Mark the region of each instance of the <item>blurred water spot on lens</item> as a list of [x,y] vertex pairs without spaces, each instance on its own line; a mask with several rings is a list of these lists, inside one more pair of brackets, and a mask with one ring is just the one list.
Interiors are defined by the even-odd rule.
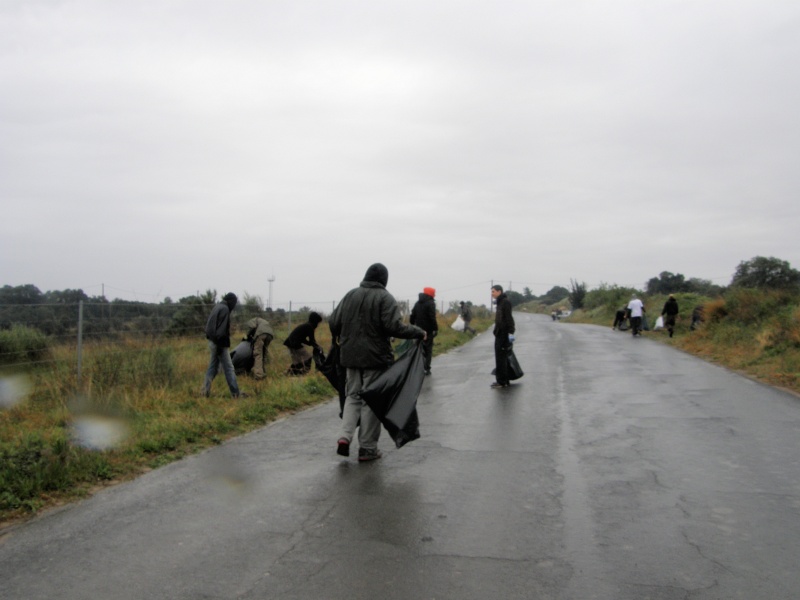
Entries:
[[9,375],[0,377],[0,409],[9,409],[23,401],[29,394],[32,386],[28,377],[23,375]]
[[208,462],[208,478],[212,485],[220,491],[224,491],[227,493],[233,492],[239,494],[244,494],[250,490],[252,483],[252,476],[240,461],[234,459],[223,451],[213,453]]
[[93,414],[81,414],[74,418],[72,424],[72,436],[75,444],[88,449],[101,450],[107,450],[119,446],[128,436],[128,427],[124,420],[117,418]]

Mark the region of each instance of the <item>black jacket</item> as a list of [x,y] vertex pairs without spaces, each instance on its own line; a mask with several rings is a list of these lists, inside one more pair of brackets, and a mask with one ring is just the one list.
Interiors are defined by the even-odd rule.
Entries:
[[345,367],[375,369],[385,368],[395,362],[390,338],[422,338],[425,332],[418,327],[404,324],[396,301],[380,281],[369,281],[365,279],[358,288],[353,289],[345,295],[329,318],[329,324],[334,339],[340,345],[340,364]]
[[206,332],[206,338],[222,348],[226,348],[230,347],[230,306],[225,302],[220,302],[213,308],[206,325],[205,334]]
[[419,293],[419,299],[415,304],[411,312],[410,319],[410,323],[419,327],[426,331],[430,337],[432,333],[438,333],[438,323],[436,317],[436,307],[434,298],[429,295],[424,293]]
[[677,300],[674,298],[669,298],[665,303],[661,315],[674,316],[678,315],[679,311]]
[[299,350],[304,344],[312,347],[317,347],[317,344],[315,340],[315,328],[309,321],[294,328],[284,342],[284,345],[291,349]]
[[515,333],[515,323],[512,314],[512,306],[510,301],[505,293],[501,293],[496,300],[496,314],[494,332],[495,336],[507,335]]

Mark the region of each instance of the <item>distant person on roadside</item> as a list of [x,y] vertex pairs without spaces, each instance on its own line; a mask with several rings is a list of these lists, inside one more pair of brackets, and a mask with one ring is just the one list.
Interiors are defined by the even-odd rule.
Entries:
[[310,312],[307,322],[295,327],[284,342],[284,344],[289,350],[291,357],[291,364],[287,371],[288,375],[302,375],[307,373],[311,370],[312,357],[308,351],[304,346],[308,346],[314,349],[320,349],[315,339],[314,333],[317,326],[323,319],[317,312]]
[[514,340],[515,324],[512,313],[512,305],[501,285],[494,285],[491,289],[491,294],[496,303],[496,314],[494,331],[495,341],[494,347],[495,351],[496,366],[495,373],[496,381],[491,384],[490,388],[503,388],[510,385],[508,370],[508,356]]
[[618,327],[621,329],[626,317],[626,307],[624,306],[617,310],[615,314],[615,318],[612,326],[612,330],[616,330]]
[[464,331],[469,332],[473,335],[477,334],[476,330],[470,327],[470,323],[472,319],[472,315],[470,307],[464,301],[460,301],[460,315],[464,323]]
[[342,417],[342,429],[337,444],[337,454],[348,457],[357,426],[359,443],[358,460],[363,462],[381,458],[378,442],[381,431],[381,423],[366,403],[361,399],[359,392],[388,368],[394,361],[394,354],[390,338],[415,339],[425,340],[427,333],[417,326],[404,324],[395,298],[386,289],[388,278],[388,270],[382,263],[375,263],[369,267],[359,287],[350,290],[342,299],[331,315],[329,323],[334,342],[339,345],[341,366],[346,368],[346,397]]
[[229,351],[230,343],[230,314],[234,309],[238,300],[236,295],[230,292],[223,296],[222,301],[215,305],[208,319],[205,330],[210,356],[202,393],[204,397],[209,397],[212,383],[221,366],[233,398],[246,397],[246,395],[239,390],[233,364]]
[[679,308],[678,303],[673,294],[670,294],[663,307],[661,315],[664,319],[664,324],[669,333],[669,338],[673,337],[674,329],[676,323],[676,319],[679,312]]
[[426,338],[423,343],[424,363],[425,374],[430,375],[434,339],[438,333],[438,325],[436,317],[435,294],[435,289],[431,287],[425,287],[419,297],[412,310],[410,316],[410,323],[419,327],[426,332]]
[[266,366],[269,360],[268,349],[270,344],[274,337],[274,332],[269,322],[262,318],[256,317],[246,322],[245,326],[247,329],[247,339],[251,342],[254,362],[252,370],[255,379],[260,380],[266,378]]
[[704,305],[698,305],[693,309],[690,329],[693,331],[701,325],[704,320]]
[[642,317],[645,312],[645,308],[641,300],[634,294],[627,306],[627,312],[630,319],[631,328],[633,337],[641,336],[642,322]]

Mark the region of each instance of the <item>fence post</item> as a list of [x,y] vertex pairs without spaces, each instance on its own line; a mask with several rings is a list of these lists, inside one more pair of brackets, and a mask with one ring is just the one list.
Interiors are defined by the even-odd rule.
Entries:
[[82,339],[83,317],[83,302],[81,299],[79,302],[78,329],[77,336],[77,385],[79,389],[81,388],[82,366]]
[[291,333],[292,327],[292,301],[289,301],[288,323],[288,328]]

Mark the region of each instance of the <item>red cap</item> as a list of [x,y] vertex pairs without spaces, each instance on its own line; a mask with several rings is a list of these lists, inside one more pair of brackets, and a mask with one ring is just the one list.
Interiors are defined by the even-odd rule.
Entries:
[[425,287],[422,292],[432,297],[436,297],[435,296],[436,291],[435,288],[429,287]]

